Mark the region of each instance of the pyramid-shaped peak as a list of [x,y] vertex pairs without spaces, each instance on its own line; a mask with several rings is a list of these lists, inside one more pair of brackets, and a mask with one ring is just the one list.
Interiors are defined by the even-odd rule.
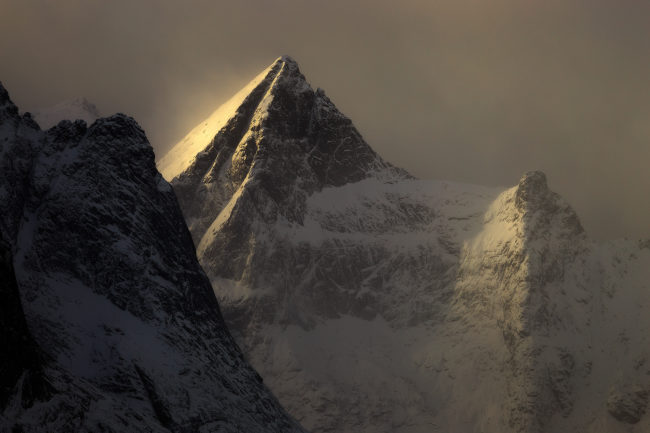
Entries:
[[[290,56],[286,55],[282,55],[275,60],[269,67],[271,70],[275,67],[279,67],[286,72],[297,73],[302,76],[299,66],[296,60]],[[304,79],[304,75],[302,78]]]
[[[306,85],[308,86],[307,80],[301,71],[298,63],[292,56],[284,55],[275,59],[275,60],[266,70],[273,75],[273,86],[295,86],[306,89]],[[281,78],[289,78],[289,81],[284,80]]]
[[297,62],[291,56],[287,55],[282,55],[275,61],[277,61],[298,66]]
[[275,74],[271,88],[281,87],[288,88],[293,87],[300,91],[312,91],[305,77],[301,72],[298,64],[294,59],[289,56],[284,55],[276,59],[276,60],[269,68],[270,72]]
[[[310,159],[318,157],[321,162],[313,161],[314,169],[323,185],[338,185],[365,177],[369,172],[389,167],[365,142],[350,120],[342,114],[322,91],[315,91],[306,80],[294,59],[285,55],[278,58],[248,84],[191,131],[158,162],[158,167],[164,177],[170,181],[184,173],[210,177],[223,167],[229,173],[238,173],[236,184],[244,178],[254,159],[261,163],[270,155],[286,154],[291,146],[300,145],[291,159],[298,158],[298,153]],[[340,161],[346,160],[344,174],[334,169],[324,161]]]
[[269,221],[282,214],[288,221],[302,222],[306,197],[326,187],[339,186],[371,177],[389,179],[409,177],[407,173],[390,165],[372,150],[352,123],[322,91],[316,91],[309,85],[293,60],[282,55],[229,101],[196,127],[158,162],[158,169],[172,184],[183,207],[196,243],[201,248],[212,243],[208,236],[203,239],[210,226],[222,223],[218,216],[229,202],[233,205],[227,209],[233,210],[236,202],[245,208],[253,205],[247,201],[253,197],[270,204],[259,217]]

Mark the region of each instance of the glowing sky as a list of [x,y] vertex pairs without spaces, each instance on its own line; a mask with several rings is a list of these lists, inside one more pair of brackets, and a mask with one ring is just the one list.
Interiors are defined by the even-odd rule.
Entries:
[[573,0],[314,1],[217,1],[125,0],[31,1],[0,0],[0,79],[22,110],[34,110],[74,96],[86,96],[104,113],[122,111],[134,116],[143,126],[160,155],[280,55],[288,54],[295,58],[314,87],[322,87],[342,111],[351,117],[369,143],[385,158],[423,178],[440,178],[493,185],[513,185],[526,170],[543,169],[551,186],[575,206],[587,230],[597,237],[650,236],[650,2],[638,0]]

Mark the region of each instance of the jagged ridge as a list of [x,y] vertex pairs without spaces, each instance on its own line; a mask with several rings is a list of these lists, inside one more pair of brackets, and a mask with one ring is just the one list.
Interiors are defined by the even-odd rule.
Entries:
[[[297,432],[302,430],[282,409],[255,372],[248,366],[225,326],[207,278],[196,260],[193,244],[171,188],[156,170],[153,151],[135,120],[120,114],[96,121],[89,127],[82,121],[63,121],[43,134],[28,116],[21,117],[0,85],[0,192],[1,202],[0,235],[9,242],[20,299],[7,307],[17,317],[14,328],[4,328],[11,346],[0,355],[0,363],[29,370],[17,379],[16,367],[2,372],[3,402],[0,431],[142,431]],[[36,391],[33,371],[48,385],[26,399],[26,380],[31,380],[31,391]],[[31,334],[36,348],[16,341],[26,341]],[[24,353],[37,365],[23,363]],[[31,356],[35,352],[42,354],[41,362]],[[22,314],[29,330],[20,326]]]

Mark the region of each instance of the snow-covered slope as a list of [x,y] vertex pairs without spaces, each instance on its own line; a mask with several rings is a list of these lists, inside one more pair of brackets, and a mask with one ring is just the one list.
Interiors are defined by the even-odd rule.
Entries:
[[198,125],[191,131],[158,162],[158,168],[165,178],[172,179],[181,173],[186,167],[190,165],[197,155],[206,148],[207,144],[211,141],[214,136],[214,131],[218,131],[222,129],[244,101],[268,76],[272,66],[263,71],[246,86],[237,93],[229,100],[212,113],[210,116]]
[[63,101],[53,106],[37,110],[31,113],[33,117],[42,129],[48,129],[57,124],[63,120],[83,120],[89,125],[102,116],[96,106],[84,98],[75,98]]
[[[250,93],[230,115],[219,113],[221,129],[202,131],[200,138],[181,142],[160,162],[162,171],[172,183],[197,247],[198,257],[211,280],[226,319],[241,347],[289,412],[314,432],[645,432],[650,431],[650,416],[645,415],[650,389],[650,314],[650,244],[627,241],[598,244],[587,238],[573,209],[548,188],[543,172],[526,173],[512,189],[489,188],[445,182],[416,180],[380,159],[321,90],[313,91],[290,58],[280,58],[247,88]],[[182,154],[181,163],[166,171],[176,158]]]
[[82,121],[65,121],[43,133],[28,115],[21,116],[0,85],[0,274],[2,281],[0,379],[0,432],[77,432],[298,432],[303,430],[284,411],[264,385],[259,375],[247,364],[223,322],[211,285],[196,260],[194,246],[171,188],[156,170],[153,152],[141,128],[130,118],[121,114],[97,120],[89,127]]

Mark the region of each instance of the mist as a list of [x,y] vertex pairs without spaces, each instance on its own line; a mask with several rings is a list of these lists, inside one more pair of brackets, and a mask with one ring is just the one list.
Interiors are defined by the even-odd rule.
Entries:
[[22,111],[36,110],[72,97],[85,96],[105,114],[121,112],[134,116],[144,128],[158,156],[162,156],[180,138],[281,54],[295,57],[313,87],[322,87],[338,107],[350,117],[372,147],[386,159],[420,177],[493,185],[513,186],[527,170],[539,169],[546,172],[551,187],[575,207],[588,233],[595,238],[650,237],[650,179],[647,168],[650,158],[650,3],[632,0],[548,1],[489,0],[402,1],[263,1],[221,2],[213,1],[0,1],[0,79]]

